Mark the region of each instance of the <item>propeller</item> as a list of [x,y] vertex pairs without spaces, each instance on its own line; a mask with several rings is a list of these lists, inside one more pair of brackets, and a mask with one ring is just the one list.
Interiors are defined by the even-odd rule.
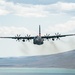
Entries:
[[60,40],[60,38],[58,36],[56,40]]
[[22,35],[19,34],[18,33],[16,37],[20,37]]
[[57,36],[56,40],[60,40],[59,36],[62,34],[56,33],[54,34]]
[[18,34],[16,34],[18,35],[14,37],[16,37],[16,41],[20,41],[20,36],[22,35]]
[[27,37],[30,37],[29,33],[28,35],[27,33]]
[[55,33],[55,35],[62,35],[59,33]]
[[21,40],[24,41],[22,42],[29,41],[31,40],[29,39],[31,35],[27,34],[28,35],[24,36],[29,38],[25,40],[26,39]]
[[[43,36],[47,37],[51,35],[46,33],[47,34]],[[45,39],[49,41],[49,38],[47,38]]]
[[50,36],[50,34],[46,34],[45,36]]

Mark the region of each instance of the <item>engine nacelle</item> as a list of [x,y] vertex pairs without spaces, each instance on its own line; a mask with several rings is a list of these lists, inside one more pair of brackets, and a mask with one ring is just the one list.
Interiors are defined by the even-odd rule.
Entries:
[[52,42],[53,41],[56,39],[52,38]]
[[25,39],[21,40],[24,42],[25,42]]

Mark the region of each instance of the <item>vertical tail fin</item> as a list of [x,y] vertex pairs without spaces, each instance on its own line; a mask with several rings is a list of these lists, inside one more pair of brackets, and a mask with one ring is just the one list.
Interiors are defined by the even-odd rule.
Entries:
[[39,24],[39,36],[41,36],[41,28]]

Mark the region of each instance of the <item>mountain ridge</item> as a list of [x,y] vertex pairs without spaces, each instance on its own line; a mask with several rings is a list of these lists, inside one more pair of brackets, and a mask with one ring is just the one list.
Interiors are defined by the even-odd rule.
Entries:
[[29,57],[31,56],[27,57],[22,57],[18,58],[20,57],[16,58],[15,57],[9,58],[0,58],[0,67],[23,67],[34,68],[32,67],[37,68],[70,68],[74,69],[75,67],[75,50],[70,51],[56,54],[47,55],[33,56]]

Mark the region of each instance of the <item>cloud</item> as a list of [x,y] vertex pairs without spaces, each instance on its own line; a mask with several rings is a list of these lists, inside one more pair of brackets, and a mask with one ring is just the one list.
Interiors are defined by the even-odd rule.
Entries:
[[0,3],[0,13],[1,11],[0,15],[12,14],[15,15],[25,17],[46,17],[50,15],[54,15],[62,13],[60,14],[71,14],[72,16],[72,12],[75,16],[74,11],[75,13],[75,3],[71,3],[59,2],[52,4],[44,5],[40,5],[26,4],[18,3],[8,2],[5,0],[1,0]]
[[[53,33],[53,34],[58,32],[62,33],[66,33],[64,34],[69,33],[75,33],[75,17],[72,17],[70,20],[64,23],[57,24],[53,25],[49,25],[47,29],[43,31],[45,31],[46,32],[42,34],[49,33]],[[35,31],[31,30],[33,29],[30,30],[24,27],[15,27],[11,26],[11,27],[4,26],[2,27],[1,25],[0,30],[0,35],[10,35],[8,34],[13,35],[20,34],[24,35],[25,33],[25,35],[30,34],[34,35],[34,33],[36,37]]]
[[48,15],[48,12],[43,10],[43,6],[41,4],[40,6],[38,5],[25,4],[21,4],[19,3],[15,4],[12,2],[0,1],[0,5],[2,5],[0,7],[2,7],[6,10],[11,14],[25,17],[45,17],[46,15],[47,13]]
[[56,3],[51,5],[53,9],[54,8],[60,10],[60,11],[71,10],[75,9],[75,3],[68,3],[62,2],[58,2]]
[[75,17],[72,17],[71,20],[67,21],[68,22],[58,24],[48,27],[48,30],[47,28],[46,32],[51,33],[59,32],[62,33],[69,33],[67,32],[72,33],[74,33],[75,31]]
[[[46,16],[48,12],[43,10],[43,7],[41,6],[35,5],[37,6],[31,5],[24,5],[24,7],[20,5],[17,5],[16,8],[13,9],[15,10],[14,14],[19,16],[32,17],[45,17]],[[21,11],[20,12],[20,10],[21,10]]]
[[5,15],[10,13],[6,10],[0,9],[0,15]]
[[2,36],[8,35],[6,36],[11,35],[13,35],[11,36],[18,34],[24,35],[25,37],[25,35],[33,33],[33,32],[28,30],[27,28],[23,27],[7,27],[3,26],[5,27],[0,27],[0,35],[4,35]]
[[0,1],[0,15],[5,15],[9,14],[10,11],[7,10],[4,5],[1,4],[5,1],[1,0]]
[[[71,14],[75,12],[75,3],[69,3],[61,2],[57,2],[57,3],[46,5],[45,4],[44,10],[50,13],[51,14],[56,14],[54,15],[58,14],[62,14],[60,15],[64,14],[68,14],[73,15]],[[75,14],[74,13],[74,15],[75,15]]]

